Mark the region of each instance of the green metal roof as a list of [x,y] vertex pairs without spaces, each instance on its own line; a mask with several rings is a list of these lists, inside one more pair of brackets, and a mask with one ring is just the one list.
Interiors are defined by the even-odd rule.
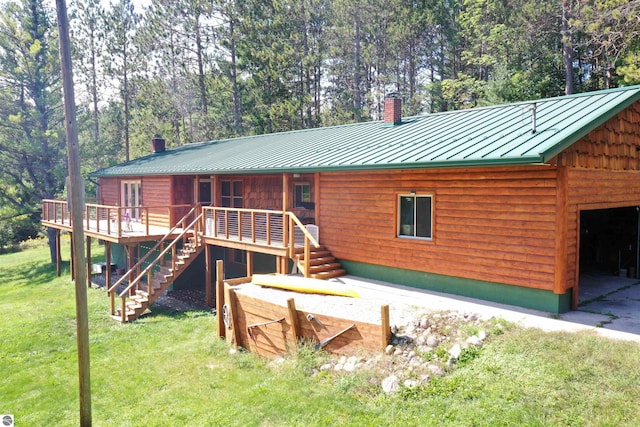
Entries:
[[[421,168],[528,164],[543,163],[551,158],[640,98],[640,86],[634,86],[546,99],[403,118],[402,125],[390,126],[378,121],[295,131],[190,144],[140,158],[92,173],[96,177],[113,176],[204,174],[237,174],[279,172],[307,172],[331,170]],[[532,132],[532,118],[535,106],[535,132]]]

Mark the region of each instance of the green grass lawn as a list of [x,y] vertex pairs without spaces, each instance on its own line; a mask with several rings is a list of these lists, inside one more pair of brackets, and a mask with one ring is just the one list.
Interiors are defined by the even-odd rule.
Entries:
[[[447,425],[457,426],[640,425],[640,345],[584,334],[550,333],[509,327],[504,334],[493,336],[474,360],[425,385],[387,397],[362,373],[337,376],[326,375],[310,376],[309,369],[321,357],[307,350],[300,356],[275,365],[245,352],[230,354],[227,344],[215,337],[216,317],[206,312],[156,312],[131,324],[119,324],[108,317],[108,299],[103,290],[89,289],[88,298],[90,335],[93,424],[97,426],[406,426]],[[74,288],[67,269],[59,279],[48,261],[48,248],[40,247],[0,257],[0,414],[14,414],[18,426],[73,426],[79,424]],[[93,256],[101,252],[96,245]]]

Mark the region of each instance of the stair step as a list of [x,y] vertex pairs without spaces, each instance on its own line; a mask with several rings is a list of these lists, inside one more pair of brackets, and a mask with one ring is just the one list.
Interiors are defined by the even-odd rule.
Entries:
[[[312,259],[319,258],[328,257],[332,256],[331,252],[322,250],[324,251],[311,251],[309,255],[311,260]],[[296,255],[297,260],[304,260],[304,253],[300,254]]]
[[133,310],[140,309],[144,306],[138,302],[134,300],[131,300],[126,302],[126,307]]
[[[321,245],[318,247],[311,247],[311,251],[324,251],[326,250],[325,246]],[[294,249],[294,253],[299,254],[303,254],[304,252],[304,247],[297,247]]]
[[327,263],[329,264],[324,264],[312,266],[310,266],[310,273],[320,273],[335,270],[340,269],[341,265],[338,263]]
[[336,277],[340,277],[346,275],[346,270],[342,269],[335,269],[337,270],[333,270],[320,273],[311,274],[312,279],[313,278],[320,279],[327,279]]
[[132,295],[131,294],[130,299],[133,300],[140,302],[144,302],[148,301],[148,297],[145,291],[145,295],[137,294]]
[[309,261],[309,262],[311,266],[315,266],[325,264],[331,263],[335,261],[335,257],[331,256],[328,257],[312,258]]
[[165,283],[168,281],[168,277],[158,272],[159,273],[154,274],[153,279],[155,281],[161,283]]
[[[112,315],[110,316],[116,320],[121,321],[122,321],[121,310],[117,309],[119,310],[116,310],[116,314]],[[135,310],[126,310],[127,321],[132,316],[136,316],[136,314]]]

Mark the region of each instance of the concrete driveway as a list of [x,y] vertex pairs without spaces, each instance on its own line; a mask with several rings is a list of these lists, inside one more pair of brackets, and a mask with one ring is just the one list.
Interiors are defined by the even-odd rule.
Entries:
[[640,280],[623,277],[595,274],[581,278],[579,298],[580,304],[578,310],[572,311],[559,315],[546,312],[501,304],[447,294],[422,290],[405,286],[351,276],[346,276],[330,280],[341,282],[357,290],[363,299],[390,305],[392,324],[402,324],[411,312],[420,311],[426,312],[451,310],[477,313],[486,318],[497,317],[528,327],[535,327],[550,331],[579,331],[588,330],[597,334],[619,339],[640,342]]
[[591,273],[580,276],[579,301],[578,310],[560,315],[561,319],[590,326],[600,327],[606,329],[640,335],[640,280],[631,278],[614,276],[601,273]]

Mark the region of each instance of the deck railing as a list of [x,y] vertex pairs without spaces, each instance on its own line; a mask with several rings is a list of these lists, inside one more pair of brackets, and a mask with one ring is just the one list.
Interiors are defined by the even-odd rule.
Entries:
[[[306,226],[301,223],[294,213],[286,211],[214,207],[203,207],[204,225],[203,233],[205,237],[210,237],[223,240],[233,241],[266,247],[283,249],[289,258],[294,258],[296,254],[296,248],[305,248],[305,260],[309,259],[309,247],[320,247],[317,239],[317,235],[313,235]],[[308,265],[305,265],[305,276],[308,276]]]
[[[175,212],[194,207],[190,205],[142,206],[124,207],[87,203],[84,210],[83,221],[85,231],[112,236],[122,237],[130,233],[150,235],[153,222],[160,223],[162,218],[166,218],[167,225]],[[42,203],[42,221],[56,224],[68,227],[72,227],[71,215],[65,200],[44,199]]]

